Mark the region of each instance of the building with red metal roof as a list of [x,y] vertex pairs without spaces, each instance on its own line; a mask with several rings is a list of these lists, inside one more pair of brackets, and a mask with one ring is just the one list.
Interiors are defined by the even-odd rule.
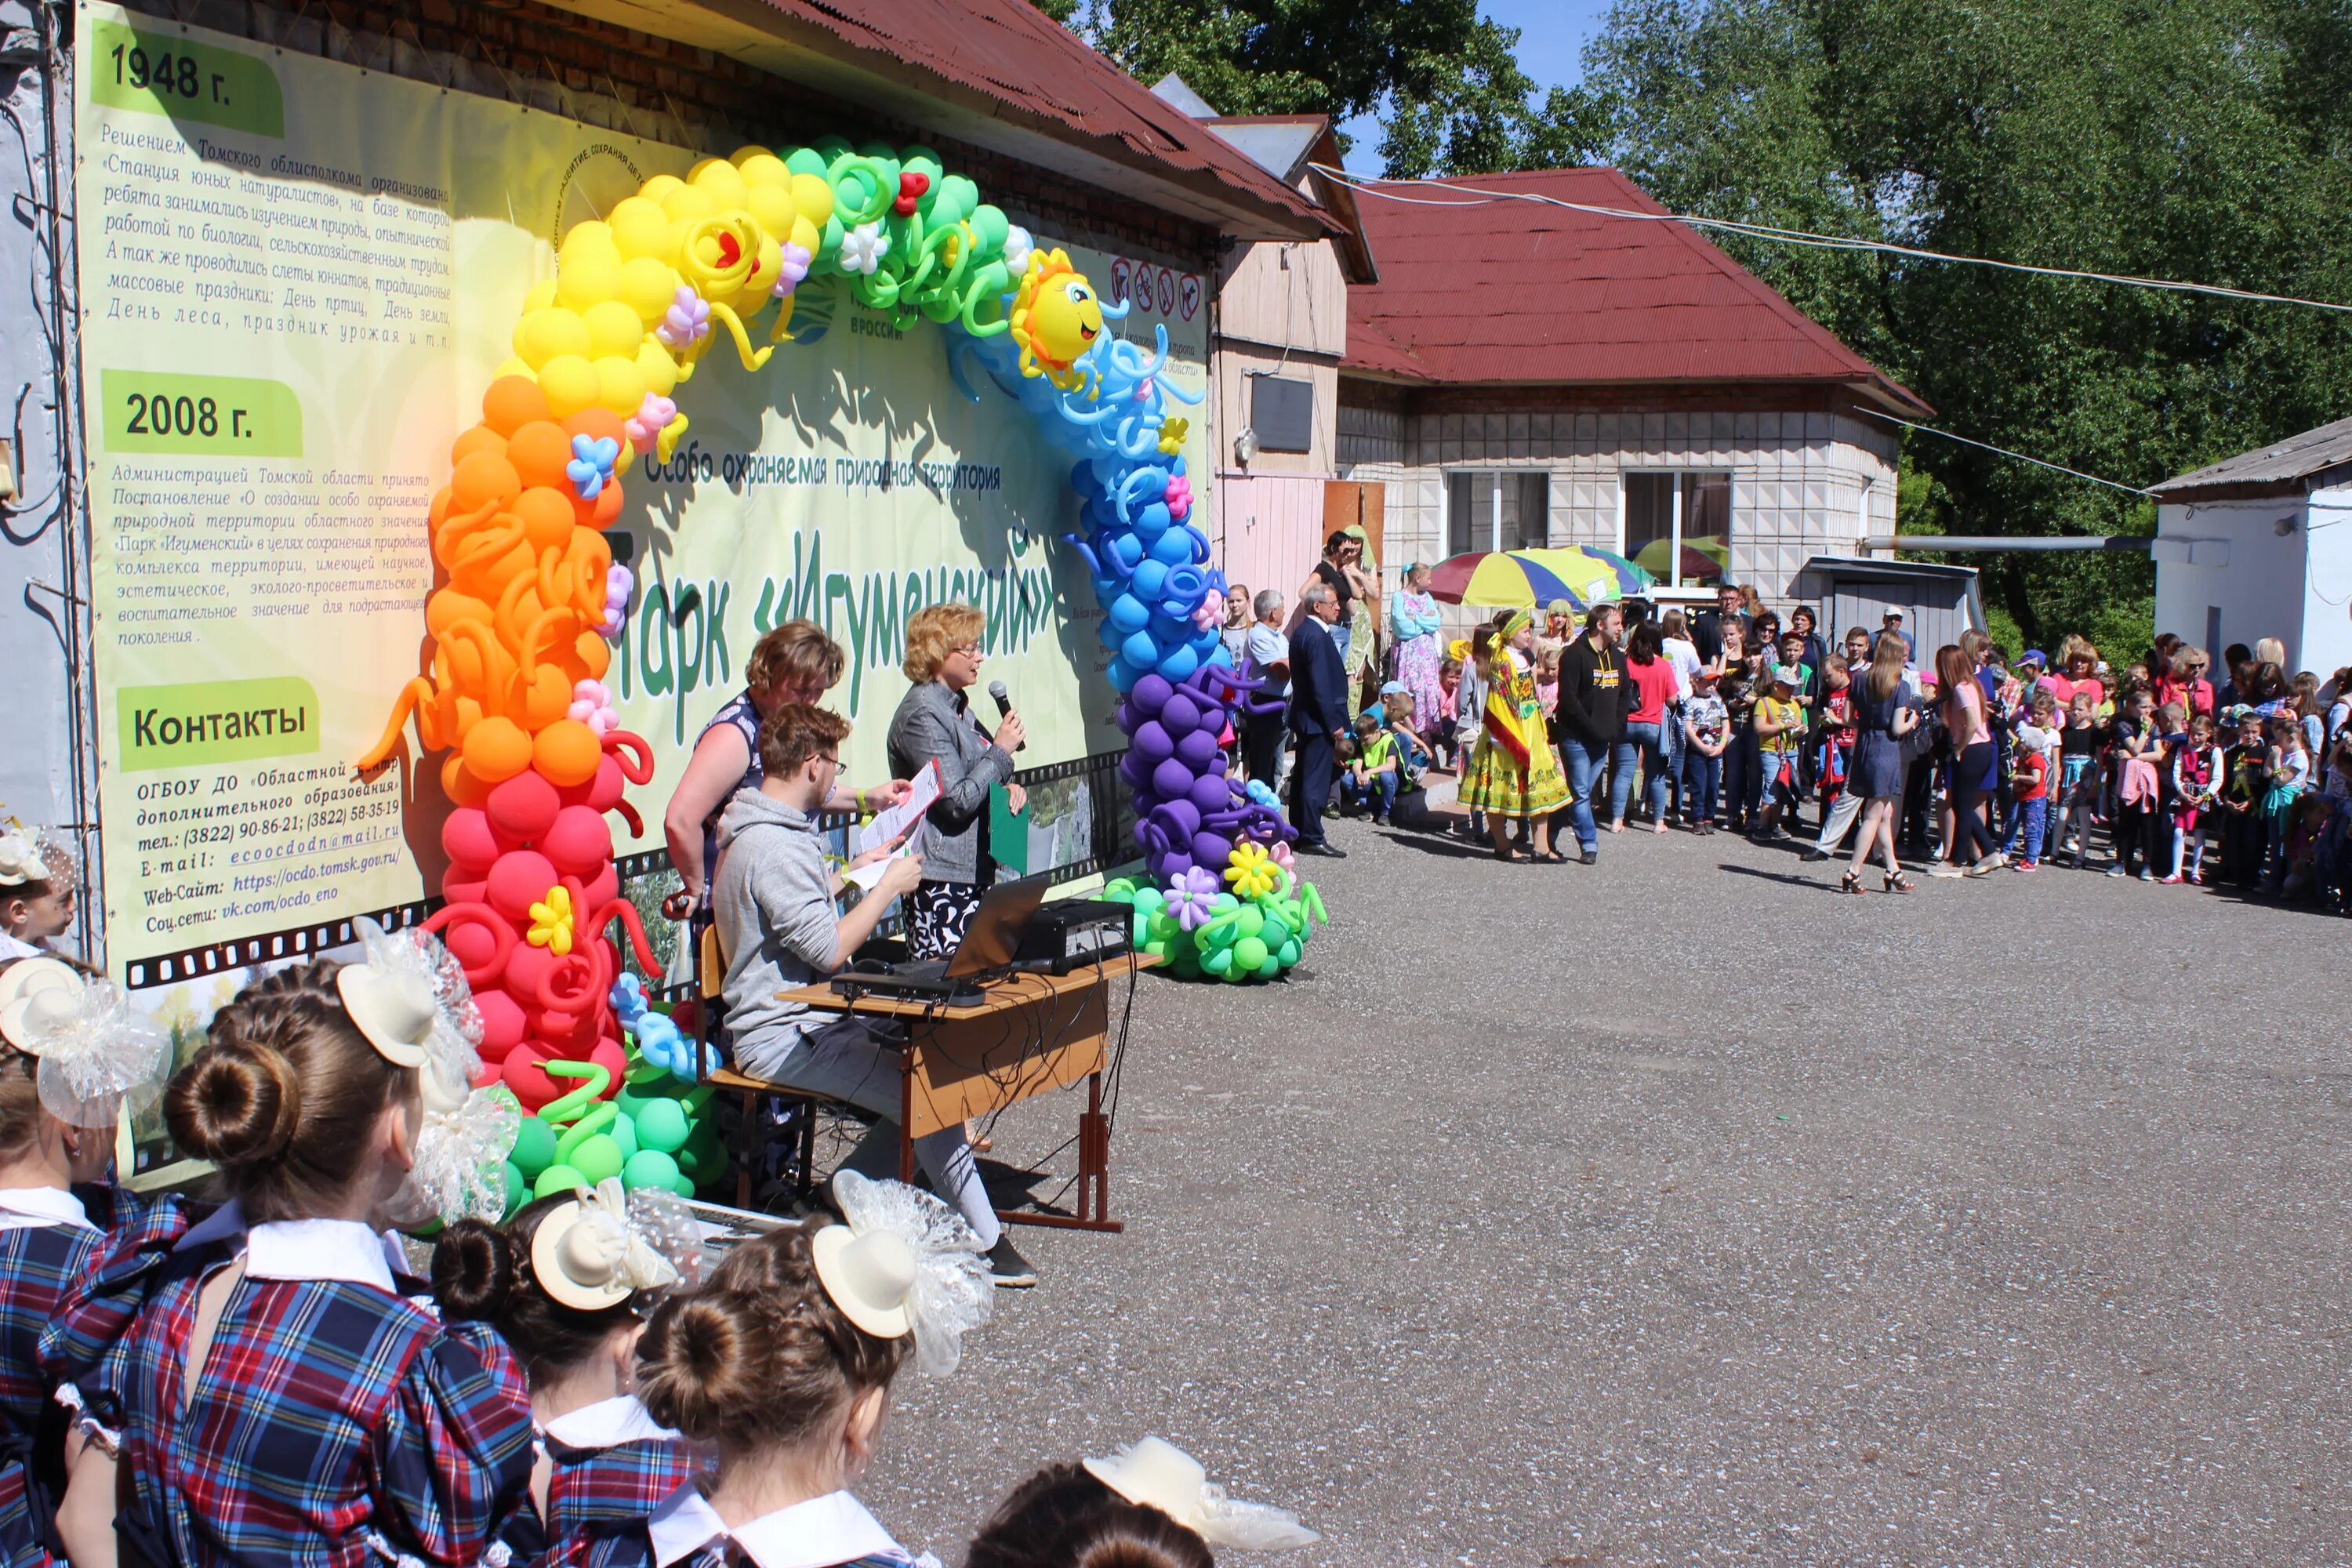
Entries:
[[1578,543],[1620,552],[1647,565],[1672,596],[1705,597],[1726,575],[1780,600],[1812,555],[1860,553],[1864,537],[1893,532],[1896,429],[1873,413],[1918,419],[1931,413],[1922,400],[1869,363],[1612,168],[1586,168],[1423,182],[1366,182],[1356,194],[1361,224],[1379,269],[1378,282],[1350,289],[1339,394],[1339,468],[1345,476],[1385,484],[1387,560],[1433,559],[1472,549]]

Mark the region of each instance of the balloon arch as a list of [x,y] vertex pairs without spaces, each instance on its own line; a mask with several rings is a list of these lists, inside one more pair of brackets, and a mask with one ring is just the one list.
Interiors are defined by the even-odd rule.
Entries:
[[[926,319],[948,331],[950,369],[969,397],[973,363],[1071,457],[1080,531],[1065,536],[1087,563],[1099,605],[1147,877],[1112,881],[1106,894],[1133,906],[1137,942],[1179,974],[1270,980],[1296,963],[1323,906],[1289,864],[1290,829],[1266,785],[1228,776],[1234,727],[1274,706],[1232,668],[1219,638],[1225,584],[1193,515],[1177,405],[1199,402],[1164,379],[1165,327],[1150,353],[1104,330],[1126,307],[1107,304],[1060,249],[1044,249],[926,148],[850,147],[835,138],[781,156],[757,146],[650,181],[601,220],[579,223],[562,237],[556,278],[530,290],[478,423],[453,444],[451,478],[431,504],[432,552],[446,581],[425,602],[431,670],[407,682],[364,771],[387,760],[412,715],[426,751],[444,751],[446,905],[431,921],[464,965],[485,1017],[484,1063],[532,1110],[559,1110],[572,1121],[555,1175],[574,1176],[582,1113],[645,1084],[623,1037],[661,1068],[666,1022],[625,980],[607,929],[616,919],[649,971],[653,954],[616,879],[609,811],[643,831],[624,788],[651,780],[651,747],[620,727],[604,679],[633,584],[600,531],[621,515],[623,474],[640,453],[667,462],[689,423],[675,396],[723,332],[748,370],[786,343],[798,291],[817,284],[840,289],[905,330]],[[620,1139],[623,1159],[649,1184],[689,1185],[700,1162],[681,1143],[667,1171]],[[754,323],[772,305],[766,342],[754,346]]]

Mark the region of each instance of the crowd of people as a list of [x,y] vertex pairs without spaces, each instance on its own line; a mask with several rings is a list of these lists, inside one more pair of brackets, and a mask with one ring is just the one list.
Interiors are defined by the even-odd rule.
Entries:
[[2276,639],[2227,647],[2218,671],[2207,652],[2169,633],[2119,668],[2080,636],[2014,656],[1975,629],[1924,655],[1897,608],[1828,644],[1811,605],[1780,614],[1728,583],[1701,614],[1634,603],[1500,612],[1448,645],[1423,567],[1410,567],[1386,605],[1386,659],[1362,649],[1360,539],[1334,533],[1286,631],[1283,594],[1234,590],[1227,635],[1234,662],[1286,702],[1280,716],[1253,720],[1241,747],[1248,777],[1285,786],[1302,854],[1343,855],[1323,830],[1327,814],[1364,815],[1381,824],[1426,807],[1432,773],[1451,773],[1466,820],[1451,826],[1506,861],[1563,862],[1563,837],[1591,865],[1606,833],[1729,830],[1768,844],[1807,837],[1807,860],[1845,859],[1841,889],[1891,891],[1915,890],[1906,858],[1939,878],[2070,867],[2169,885],[2220,882],[2266,896],[2351,903],[2352,670],[2289,672]]

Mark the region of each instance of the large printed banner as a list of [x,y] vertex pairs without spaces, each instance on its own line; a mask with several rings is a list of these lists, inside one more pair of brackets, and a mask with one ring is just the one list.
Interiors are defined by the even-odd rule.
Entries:
[[[464,410],[478,407],[530,286],[551,274],[560,233],[697,155],[551,115],[86,3],[79,6],[77,136],[84,373],[92,405],[90,475],[107,955],[110,966],[323,923],[418,900],[438,882],[436,770],[410,754],[369,782],[351,773],[418,664],[433,575],[425,515]],[[1084,756],[1119,744],[1084,567],[1058,540],[1073,518],[1066,464],[948,331],[924,325],[903,334],[883,317],[813,288],[803,294],[788,344],[756,376],[713,354],[677,395],[693,426],[669,463],[641,459],[614,546],[640,584],[614,664],[624,723],[655,743],[656,779],[633,795],[648,831],[621,853],[658,846],[662,806],[703,721],[742,681],[743,663],[761,631],[796,615],[823,622],[852,656],[833,702],[856,721],[848,777],[879,779],[908,616],[926,603],[961,598],[988,612],[988,678],[1006,680],[1030,724],[1025,765]],[[1173,386],[1205,389],[1206,312],[1200,276],[1073,247],[1073,261],[1133,310],[1117,330],[1143,341],[1168,327]],[[1206,471],[1206,417],[1185,443],[1192,471]]]

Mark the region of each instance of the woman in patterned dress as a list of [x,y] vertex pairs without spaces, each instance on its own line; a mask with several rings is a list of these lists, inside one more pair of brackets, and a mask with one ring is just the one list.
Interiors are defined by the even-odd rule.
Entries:
[[1570,790],[1548,736],[1536,691],[1535,669],[1528,652],[1534,642],[1531,613],[1520,610],[1498,629],[1486,672],[1488,691],[1476,745],[1459,788],[1459,799],[1469,810],[1485,812],[1496,858],[1506,861],[1520,859],[1509,842],[1509,823],[1516,818],[1529,821],[1534,859],[1555,864],[1564,859],[1550,846],[1549,815],[1568,802]]

